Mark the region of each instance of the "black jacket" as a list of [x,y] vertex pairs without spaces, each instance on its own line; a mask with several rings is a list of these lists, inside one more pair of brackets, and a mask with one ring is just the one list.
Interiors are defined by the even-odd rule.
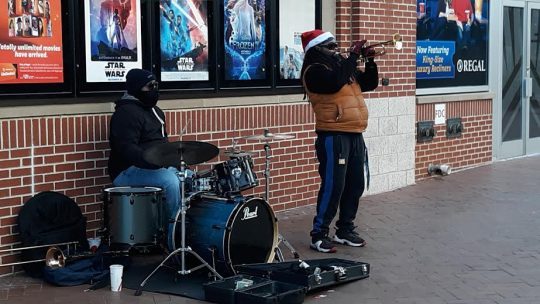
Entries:
[[108,167],[110,176],[112,181],[124,170],[132,166],[148,169],[157,169],[159,167],[149,163],[143,159],[143,154],[144,150],[155,144],[160,143],[167,142],[167,135],[165,127],[165,117],[163,111],[156,106],[152,108],[144,107],[141,102],[131,95],[125,94],[120,100],[116,101],[115,111],[110,122],[110,137],[109,139],[111,150]]
[[[362,92],[374,91],[378,86],[378,68],[376,64],[373,60],[369,60],[365,63],[365,67],[364,71],[356,69],[358,57],[357,54],[351,53],[346,60],[339,55],[335,55],[333,58],[329,58],[323,62],[316,62],[310,63],[311,67],[305,72],[304,79],[307,90],[315,93],[330,94],[337,92],[353,78],[357,81],[361,88]],[[319,51],[315,48],[309,52]]]

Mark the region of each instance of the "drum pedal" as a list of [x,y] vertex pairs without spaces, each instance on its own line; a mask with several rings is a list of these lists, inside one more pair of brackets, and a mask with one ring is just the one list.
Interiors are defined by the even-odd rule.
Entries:
[[278,234],[278,243],[276,247],[275,246],[276,258],[279,262],[284,262],[285,260],[281,248],[279,247],[281,243],[286,246],[294,257],[295,259],[299,259],[300,257],[299,253],[296,250],[283,236],[282,234]]

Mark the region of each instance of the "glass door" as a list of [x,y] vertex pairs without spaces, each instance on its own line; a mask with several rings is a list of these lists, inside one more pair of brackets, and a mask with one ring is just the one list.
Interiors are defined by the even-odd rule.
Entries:
[[503,27],[502,42],[503,46],[502,67],[502,88],[501,132],[501,157],[505,158],[517,156],[524,154],[523,145],[523,102],[524,52],[524,7],[518,3],[508,1],[509,5],[505,5],[503,9]]
[[501,143],[500,158],[507,158],[540,152],[540,27],[540,3],[506,0],[503,9],[502,42],[502,76],[500,112],[500,131]]
[[528,40],[529,59],[526,69],[526,89],[525,96],[528,100],[527,131],[526,153],[529,154],[540,152],[540,3],[530,3],[529,1],[528,8],[529,31]]

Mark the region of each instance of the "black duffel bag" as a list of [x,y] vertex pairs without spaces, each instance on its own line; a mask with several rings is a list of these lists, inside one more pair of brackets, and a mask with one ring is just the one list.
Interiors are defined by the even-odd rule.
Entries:
[[[79,242],[78,249],[82,251],[88,250],[88,245],[86,235],[86,219],[83,215],[79,207],[74,200],[60,193],[51,191],[46,191],[38,194],[29,199],[21,209],[18,218],[18,223],[22,247],[45,245],[76,241]],[[48,248],[49,247],[45,246],[42,248],[22,250],[21,255],[21,260],[23,261],[44,259]],[[27,274],[33,277],[41,277],[44,265],[44,262],[23,264],[23,267]]]

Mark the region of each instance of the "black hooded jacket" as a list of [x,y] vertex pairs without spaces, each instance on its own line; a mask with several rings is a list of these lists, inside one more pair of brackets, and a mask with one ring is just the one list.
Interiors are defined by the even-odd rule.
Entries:
[[111,149],[108,166],[110,176],[112,181],[124,170],[132,166],[148,169],[156,169],[160,168],[144,160],[143,155],[144,150],[155,144],[167,142],[167,135],[165,127],[165,117],[163,111],[156,106],[152,107],[144,107],[140,101],[131,95],[126,94],[116,102],[115,110],[110,122],[110,136],[109,140]]
[[[365,67],[363,71],[357,69],[357,62],[359,55],[351,52],[346,59],[334,52],[319,46],[315,46],[306,53],[301,73],[304,83],[309,91],[316,93],[329,94],[338,92],[345,84],[350,83],[351,79],[355,79],[360,86],[362,92],[374,91],[378,86],[378,67],[372,58],[365,62]],[[310,67],[308,71],[306,67]]]

